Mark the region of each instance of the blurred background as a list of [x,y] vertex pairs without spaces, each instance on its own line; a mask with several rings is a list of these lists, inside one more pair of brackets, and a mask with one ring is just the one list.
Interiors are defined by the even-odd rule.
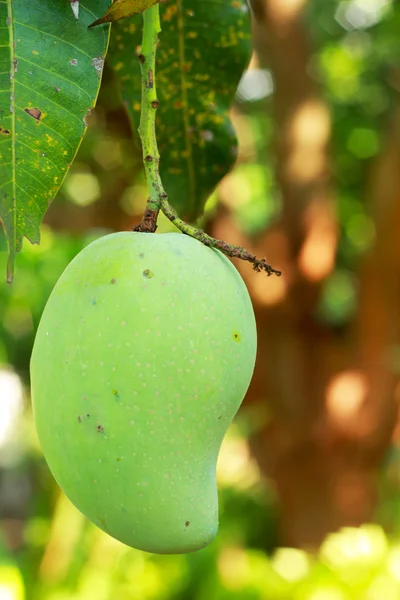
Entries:
[[[241,143],[237,164],[211,197],[200,225],[213,235],[243,246],[283,271],[281,279],[254,273],[248,264],[236,264],[249,288],[256,314],[259,339],[258,361],[249,393],[223,445],[218,466],[220,498],[220,534],[209,547],[192,555],[161,557],[129,549],[93,527],[60,493],[46,465],[33,428],[29,390],[29,360],[37,324],[52,287],[67,264],[85,245],[106,232],[133,228],[140,220],[146,198],[138,140],[119,102],[110,70],[106,70],[99,102],[76,160],[43,225],[40,247],[24,242],[13,286],[0,285],[0,600],[221,600],[239,598],[243,600],[400,600],[400,423],[399,418],[400,326],[400,4],[395,0],[253,0],[255,53],[238,89],[231,115]],[[5,240],[0,235],[0,273],[5,273]],[[159,232],[174,228],[161,217]]]

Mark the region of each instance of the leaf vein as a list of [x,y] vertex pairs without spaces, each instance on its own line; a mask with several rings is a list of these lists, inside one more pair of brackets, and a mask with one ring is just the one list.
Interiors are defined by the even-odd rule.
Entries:
[[[74,150],[74,148],[67,138],[61,134],[61,133],[54,129],[49,126],[49,125],[42,121],[40,121],[40,124],[44,127],[50,131],[51,131],[61,138],[63,140],[64,140],[67,145]],[[24,109],[18,105],[16,103],[15,107],[26,114]]]
[[[46,156],[46,160],[53,165],[57,172],[60,176],[64,177],[64,174],[60,171],[58,167],[51,159]],[[36,154],[33,148],[24,142],[20,140],[18,140],[18,144],[20,144],[24,146],[30,150],[36,155]]]
[[65,77],[58,73],[50,71],[50,70],[38,64],[34,63],[30,61],[24,57],[17,56],[15,57],[19,60],[17,61],[23,61],[29,64],[44,71],[49,74],[57,77],[67,82],[68,84],[73,85],[76,87],[86,95],[90,98],[91,98],[90,94],[83,88],[81,87],[75,82]]
[[15,24],[32,30],[45,36],[50,37],[70,46],[76,50],[78,52],[86,56],[92,61],[92,57],[87,53],[82,50],[81,51],[78,47],[71,43],[59,37],[44,31],[17,21],[14,21]]
[[37,181],[44,189],[48,190],[48,186],[41,181],[34,175],[29,171],[26,170],[19,166],[19,171],[23,173],[24,173],[30,177],[31,177]]

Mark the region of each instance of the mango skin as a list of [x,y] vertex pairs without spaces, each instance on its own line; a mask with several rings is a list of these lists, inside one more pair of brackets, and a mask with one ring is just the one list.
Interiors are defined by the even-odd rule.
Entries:
[[150,552],[165,554],[191,552],[202,548],[213,540],[218,531],[218,502],[216,482],[216,464],[221,442],[248,389],[254,367],[256,351],[256,326],[250,298],[239,273],[224,255],[185,235],[122,232],[105,236],[88,245],[68,266],[55,286],[43,313],[35,341],[31,361],[32,404],[38,436],[52,474],[71,502],[98,527],[127,545]]

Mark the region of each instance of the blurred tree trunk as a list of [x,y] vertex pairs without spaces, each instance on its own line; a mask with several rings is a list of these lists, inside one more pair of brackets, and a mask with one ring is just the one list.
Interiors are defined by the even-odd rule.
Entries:
[[388,350],[398,334],[400,258],[400,238],[396,233],[400,225],[399,181],[393,181],[393,173],[399,173],[399,126],[393,129],[385,151],[375,167],[370,188],[377,231],[377,243],[360,270],[360,303],[356,321],[344,331],[335,331],[316,319],[316,306],[323,281],[334,269],[337,235],[331,183],[329,154],[330,122],[329,114],[309,73],[312,54],[302,18],[303,0],[255,0],[255,41],[260,60],[271,70],[275,84],[274,92],[276,177],[281,191],[283,208],[281,221],[256,243],[244,238],[236,228],[236,240],[231,238],[233,225],[228,216],[216,221],[213,232],[217,237],[229,237],[283,270],[283,278],[266,280],[241,264],[237,264],[253,296],[259,333],[259,353],[254,377],[247,399],[249,403],[267,402],[270,412],[252,441],[252,447],[260,466],[276,487],[282,544],[313,548],[327,533],[345,525],[357,525],[371,519],[376,498],[375,476],[382,456],[390,441],[396,418],[394,395],[395,379],[387,363]]

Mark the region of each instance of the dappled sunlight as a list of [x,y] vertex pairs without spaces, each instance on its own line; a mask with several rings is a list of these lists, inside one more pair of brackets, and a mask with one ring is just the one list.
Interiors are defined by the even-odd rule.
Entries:
[[128,215],[135,216],[141,215],[144,209],[145,204],[147,199],[147,190],[145,184],[137,184],[126,188],[121,197],[120,204],[123,209]]
[[251,68],[244,73],[238,87],[237,94],[239,101],[258,101],[271,95],[274,90],[274,84],[270,70],[257,68]]
[[272,19],[280,25],[284,26],[288,24],[295,19],[296,19],[303,9],[307,1],[308,0],[278,0],[270,4],[271,5],[269,9],[272,14]]
[[262,306],[274,306],[284,301],[288,288],[287,278],[283,274],[280,278],[276,277],[270,279],[267,286],[265,284],[265,280],[256,273],[249,281],[250,292],[252,297],[256,303]]
[[39,569],[41,580],[50,583],[62,579],[66,576],[76,545],[82,534],[86,519],[61,492],[58,497],[55,509],[53,516],[49,538]]
[[387,559],[388,566],[388,570],[391,576],[400,584],[400,545],[394,545],[389,552],[388,561]]
[[221,552],[218,559],[218,570],[222,581],[227,588],[232,590],[242,588],[251,578],[251,571],[246,551],[244,548],[236,547],[226,547]]
[[70,173],[66,179],[63,190],[65,195],[72,203],[82,207],[88,206],[96,201],[100,198],[101,191],[99,181],[96,175],[84,169],[74,168],[74,170]]
[[364,405],[368,390],[367,382],[365,376],[360,372],[355,370],[353,371],[349,370],[338,374],[328,383],[326,391],[326,406],[329,419],[339,427],[348,428],[356,424],[359,418],[360,412]]
[[19,569],[15,566],[6,564],[2,565],[0,559],[0,600],[25,600],[25,593],[23,580]]
[[[274,91],[274,83],[271,71],[262,67],[257,55],[254,51],[247,69],[244,72],[237,88],[236,97],[240,102],[257,101],[261,100],[271,95]],[[236,126],[241,118],[240,112],[233,107],[231,110],[231,119]],[[251,134],[247,126],[241,127],[239,122],[238,132],[240,136],[245,135],[246,131]],[[244,122],[248,121],[247,117]]]
[[393,0],[347,0],[339,3],[335,16],[336,20],[346,29],[350,30],[355,29],[366,29],[376,24],[387,14],[391,7]]
[[315,217],[310,219],[305,240],[301,249],[298,260],[299,269],[305,277],[311,281],[316,282],[320,281],[329,275],[334,269],[337,237],[336,227],[331,216],[320,207],[320,211],[316,211]]
[[385,558],[388,548],[387,540],[381,526],[371,524],[367,524],[357,528],[345,527],[338,532],[329,535],[323,543],[320,550],[322,559],[333,568],[342,570],[346,577],[358,577],[364,575],[355,569],[356,565],[362,565],[366,568]]
[[251,456],[249,445],[246,439],[239,435],[235,427],[231,426],[226,436],[223,441],[218,458],[217,469],[217,480],[220,485],[228,486],[233,486],[243,490],[248,488],[260,481],[260,472],[255,459]]
[[302,550],[291,548],[279,548],[272,558],[272,564],[275,570],[281,577],[290,582],[296,582],[306,577],[309,573],[311,564],[310,557]]
[[[260,164],[248,162],[244,162],[236,167],[231,173],[224,178],[218,189],[218,199],[230,212],[236,225],[244,234],[251,236],[264,231],[267,225],[277,218],[280,210],[280,202],[275,193],[272,170]],[[232,230],[227,233],[232,238]]]
[[265,554],[258,550],[246,548],[236,545],[227,545],[221,551],[217,560],[217,566],[220,583],[215,589],[215,598],[226,598],[226,592],[233,594],[235,598],[244,598],[248,599],[257,598],[261,600],[277,600],[286,598],[291,586],[275,571]]
[[326,155],[326,148],[331,132],[331,124],[329,111],[325,104],[318,100],[313,99],[305,102],[298,108],[288,125],[287,124],[290,144],[289,155],[286,162],[287,175],[290,180],[295,181],[297,185],[311,183],[325,171],[327,158]]
[[222,197],[224,204],[232,210],[233,210],[239,206],[245,205],[249,203],[254,192],[254,178],[249,178],[238,169],[236,169],[225,178],[219,187],[219,191]]
[[253,302],[256,306],[269,307],[277,306],[286,299],[293,276],[293,267],[290,262],[289,250],[287,236],[279,229],[275,229],[268,232],[258,247],[249,247],[249,251],[254,253],[260,257],[265,257],[268,263],[281,270],[283,274],[279,277],[269,277],[266,283],[264,276],[249,268],[247,264],[243,263],[238,263],[238,267],[245,281],[250,293]]
[[124,159],[121,146],[121,142],[112,138],[106,138],[98,141],[93,151],[93,155],[96,161],[100,164],[102,168],[108,171],[117,168],[122,163]]
[[129,597],[140,599],[156,599],[161,596],[166,582],[161,571],[151,560],[151,555],[131,549],[102,532],[90,526],[93,531],[94,541],[89,558],[82,570],[78,585],[81,596],[86,600],[94,600],[107,599],[113,595],[115,588],[114,575],[117,565],[126,563],[127,572],[125,592],[129,593]]
[[18,419],[22,412],[23,406],[23,391],[20,377],[15,373],[9,370],[4,369],[0,369],[0,448],[2,448],[10,439],[15,432],[15,428],[17,424]]

